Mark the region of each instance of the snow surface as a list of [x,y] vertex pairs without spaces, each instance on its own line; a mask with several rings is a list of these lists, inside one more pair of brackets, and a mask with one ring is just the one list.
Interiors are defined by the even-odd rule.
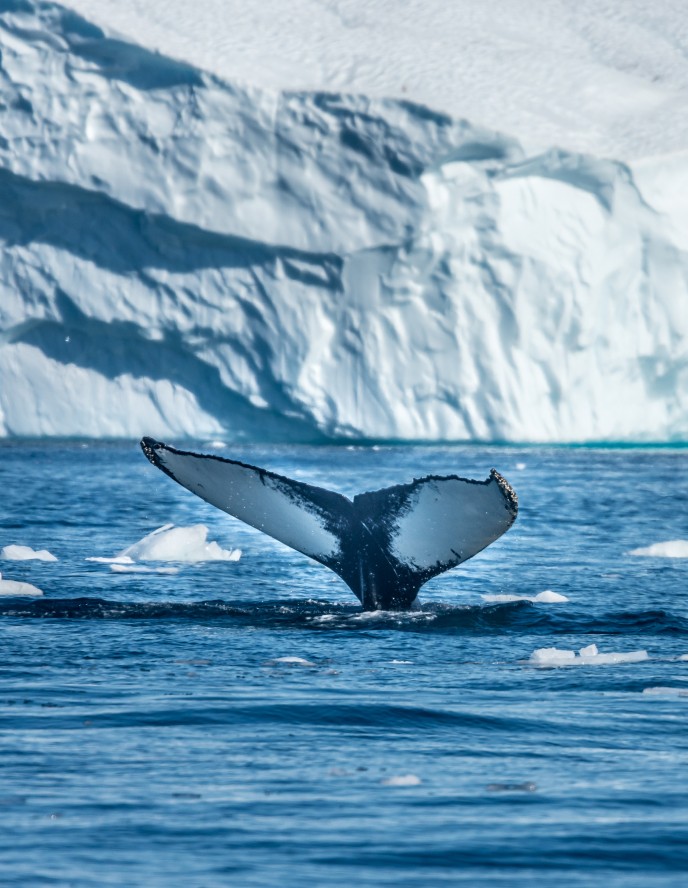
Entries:
[[53,562],[58,560],[55,556],[46,549],[35,550],[28,546],[18,545],[6,545],[0,551],[0,559],[13,560],[37,560],[49,562]]
[[622,663],[635,663],[644,661],[648,659],[647,651],[643,650],[638,651],[615,653],[600,653],[594,643],[580,649],[578,653],[572,650],[565,650],[554,648],[544,648],[535,650],[530,657],[530,664],[535,666],[548,668],[566,666],[591,665],[614,665]]
[[637,556],[671,558],[688,558],[688,540],[674,540],[670,541],[656,543],[646,547],[636,548],[627,554]]
[[[685,19],[678,4],[602,3],[497,4],[502,16],[475,3],[448,5],[301,1],[287,8],[279,5],[196,4],[78,3],[90,16],[169,53],[220,70],[231,82],[110,36],[70,11],[28,1],[0,3],[0,91],[4,105],[0,163],[0,435],[136,436],[277,439],[355,438],[548,441],[688,439],[688,120],[683,112],[686,88]],[[285,51],[277,52],[260,27],[268,27]],[[350,69],[342,60],[359,47]]]
[[44,591],[33,585],[25,582],[2,579],[2,574],[0,574],[0,596],[5,596],[9,597],[18,596],[42,596]]
[[139,0],[69,0],[66,4],[102,25],[113,27],[135,42],[145,35],[145,45],[228,79],[267,88],[295,91],[321,90],[410,99],[459,117],[509,131],[537,152],[553,145],[620,158],[685,149],[688,144],[688,121],[684,112],[688,96],[688,26],[684,0],[513,0],[403,0],[264,0],[253,4],[237,0],[171,0],[143,3]]
[[171,524],[166,524],[147,535],[137,542],[126,548],[112,558],[102,557],[90,557],[85,560],[111,564],[113,570],[121,572],[135,572],[135,568],[128,567],[138,561],[187,562],[193,563],[212,561],[238,561],[242,554],[240,549],[223,549],[216,541],[207,541],[208,527],[202,524],[185,527],[176,527]]

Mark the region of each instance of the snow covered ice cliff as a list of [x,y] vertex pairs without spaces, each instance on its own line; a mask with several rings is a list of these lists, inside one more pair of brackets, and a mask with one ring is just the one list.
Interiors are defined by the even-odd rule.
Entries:
[[551,441],[586,440],[688,440],[688,152],[625,163],[555,149],[528,157],[517,140],[410,102],[331,93],[285,92],[236,85],[117,38],[55,4],[0,0],[0,435],[214,436],[285,439],[354,438]]

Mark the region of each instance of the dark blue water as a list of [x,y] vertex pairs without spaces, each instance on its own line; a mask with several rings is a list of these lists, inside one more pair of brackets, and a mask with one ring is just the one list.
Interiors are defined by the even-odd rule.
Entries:
[[[59,562],[1,562],[4,578],[28,581],[45,590],[42,599],[0,598],[0,825],[0,882],[9,886],[334,886],[537,885],[684,886],[688,875],[688,696],[642,693],[647,688],[688,688],[688,572],[688,559],[639,558],[626,554],[631,548],[688,536],[688,451],[477,448],[234,448],[229,455],[350,494],[431,473],[484,477],[493,465],[516,487],[522,505],[516,527],[484,553],[425,587],[420,612],[363,615],[350,592],[333,574],[204,504],[150,466],[135,445],[26,444],[0,445],[0,546],[16,543],[52,550]],[[164,523],[204,523],[223,546],[243,549],[242,561],[181,566],[178,574],[117,574],[85,557],[113,554]],[[526,662],[537,647],[580,648],[594,642],[601,652],[647,650],[648,661],[540,670]],[[482,594],[533,595],[550,588],[570,598],[564,604],[485,604]],[[311,666],[274,662],[283,657],[303,657]],[[402,776],[415,785],[388,785]]]

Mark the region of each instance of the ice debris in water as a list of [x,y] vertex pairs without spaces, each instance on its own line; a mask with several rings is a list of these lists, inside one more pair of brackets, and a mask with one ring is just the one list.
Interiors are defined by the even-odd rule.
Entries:
[[316,664],[306,659],[296,656],[284,656],[267,661],[267,665],[287,665],[291,666],[314,667]]
[[649,696],[678,697],[684,697],[688,698],[688,688],[681,688],[666,686],[656,686],[645,688],[642,693]]
[[421,780],[417,775],[411,774],[406,774],[402,775],[396,775],[384,778],[380,781],[381,785],[387,786],[400,787],[416,786],[421,784]]
[[119,565],[124,565],[139,561],[203,562],[211,561],[238,561],[242,554],[240,549],[222,549],[216,541],[207,541],[208,527],[202,524],[185,527],[176,527],[172,524],[166,524],[146,536],[134,544],[124,549],[114,558],[91,557],[86,560]]
[[8,560],[37,560],[49,562],[53,562],[58,560],[55,556],[46,549],[35,550],[28,546],[18,545],[6,545],[0,551],[0,558]]
[[627,652],[611,653],[600,653],[596,645],[592,644],[580,649],[578,653],[572,650],[562,650],[555,648],[543,648],[535,650],[528,661],[533,665],[541,667],[552,667],[582,665],[611,665],[623,663],[634,663],[644,661],[648,659],[647,651],[643,650]]
[[567,597],[552,590],[545,590],[534,596],[508,594],[484,594],[481,596],[486,602],[495,603],[507,603],[519,601],[524,601],[540,603],[557,603],[570,601]]
[[672,541],[659,542],[646,547],[636,548],[627,553],[630,555],[650,557],[673,558],[688,558],[688,540],[670,540]]
[[31,584],[23,582],[10,580],[3,580],[0,573],[0,596],[43,596],[42,590]]
[[179,567],[152,567],[137,565],[132,562],[127,564],[117,563],[113,563],[110,565],[112,572],[125,573],[136,573],[175,574],[179,572]]

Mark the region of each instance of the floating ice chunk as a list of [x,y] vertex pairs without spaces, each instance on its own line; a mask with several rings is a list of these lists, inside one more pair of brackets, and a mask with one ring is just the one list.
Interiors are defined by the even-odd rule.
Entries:
[[688,654],[684,654],[678,657],[680,658],[677,658],[681,661],[688,661]]
[[636,556],[671,558],[688,558],[688,540],[673,540],[653,544],[649,546],[638,548],[631,550],[628,554]]
[[562,650],[554,648],[544,648],[535,650],[528,661],[533,665],[540,667],[553,667],[579,665],[613,665],[623,663],[635,663],[649,659],[646,650],[626,652],[600,653],[594,643],[586,647],[581,648],[577,655],[573,650]]
[[665,686],[656,686],[645,688],[642,693],[649,696],[661,696],[684,697],[688,697],[688,688],[681,688]]
[[572,663],[575,659],[575,651],[561,650],[552,647],[550,648],[544,648],[535,650],[530,658],[530,662],[538,666],[547,665],[562,665]]
[[208,527],[202,524],[185,527],[176,527],[171,524],[166,524],[120,552],[113,558],[92,557],[87,560],[116,565],[126,565],[138,561],[168,561],[193,563],[212,561],[238,561],[242,554],[240,549],[224,550],[216,541],[207,541]]
[[43,596],[43,591],[37,587],[31,584],[23,582],[10,580],[3,580],[0,573],[0,596],[6,596],[10,597],[19,596]]
[[296,656],[283,656],[285,657],[276,658],[268,661],[268,665],[285,665],[307,667],[315,667],[316,664],[303,658]]
[[171,524],[167,524],[149,534],[136,543],[119,553],[121,557],[129,557],[136,561],[171,561],[192,562],[215,561],[238,561],[242,555],[240,549],[224,550],[215,541],[207,542],[208,527],[202,524],[185,527],[176,527]]
[[175,574],[179,572],[179,567],[153,567],[138,565],[131,563],[124,564],[118,563],[112,563],[110,566],[112,571],[120,573]]
[[519,462],[515,465],[516,470],[521,471],[525,469],[527,465],[523,462]]
[[551,590],[546,590],[534,596],[530,596],[510,594],[484,594],[481,596],[486,602],[495,603],[509,603],[519,601],[525,601],[539,603],[558,603],[570,601],[567,597]]
[[560,603],[569,601],[569,599],[565,596],[552,590],[545,590],[542,592],[537,594],[533,600],[536,602],[547,603]]
[[18,545],[7,545],[0,550],[0,558],[8,560],[37,560],[49,562],[54,562],[58,560],[52,553],[45,549],[35,550],[28,546]]
[[380,784],[385,786],[402,787],[415,786],[420,785],[422,781],[417,775],[411,774],[407,774],[403,775],[396,775],[384,778],[380,780]]

